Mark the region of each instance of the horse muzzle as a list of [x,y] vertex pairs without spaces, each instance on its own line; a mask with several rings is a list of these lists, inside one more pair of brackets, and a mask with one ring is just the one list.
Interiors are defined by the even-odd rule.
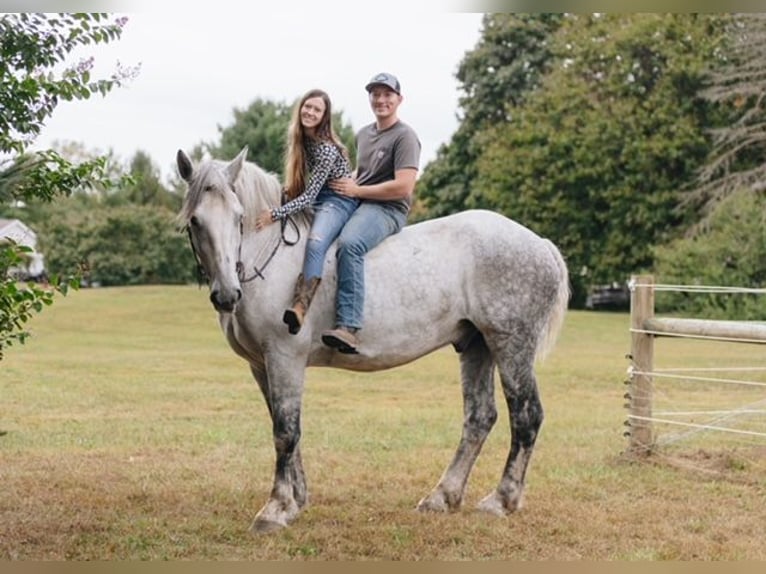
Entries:
[[210,291],[210,300],[217,312],[231,313],[234,309],[236,305],[242,298],[242,292],[240,288],[231,290],[215,289]]

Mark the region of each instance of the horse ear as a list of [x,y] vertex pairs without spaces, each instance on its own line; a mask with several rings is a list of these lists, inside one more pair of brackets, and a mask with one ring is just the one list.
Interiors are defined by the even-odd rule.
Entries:
[[238,154],[228,165],[226,169],[230,182],[234,182],[237,178],[245,161],[247,155],[248,149],[246,145]]
[[177,153],[177,164],[179,173],[182,178],[183,179],[188,182],[191,180],[193,172],[193,166],[190,158],[186,155],[184,151],[179,149]]

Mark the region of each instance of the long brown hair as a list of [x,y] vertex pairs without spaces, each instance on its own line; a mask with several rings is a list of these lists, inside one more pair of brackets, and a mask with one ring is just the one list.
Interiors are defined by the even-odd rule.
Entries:
[[285,190],[288,200],[293,199],[304,192],[307,180],[307,161],[305,149],[305,139],[309,137],[305,132],[301,122],[301,110],[306,101],[312,98],[321,97],[325,105],[325,112],[315,132],[315,136],[317,140],[330,142],[337,146],[343,155],[348,159],[348,153],[345,147],[336,134],[332,126],[332,111],[331,102],[328,94],[321,89],[311,89],[294,106],[287,136],[284,173],[285,177]]

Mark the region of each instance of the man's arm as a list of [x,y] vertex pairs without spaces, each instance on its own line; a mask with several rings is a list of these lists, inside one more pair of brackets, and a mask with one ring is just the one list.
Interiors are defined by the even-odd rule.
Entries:
[[357,185],[353,179],[349,178],[336,179],[329,182],[330,187],[335,191],[345,196],[382,201],[390,201],[406,199],[412,195],[416,183],[417,169],[413,168],[395,170],[395,179],[371,185]]

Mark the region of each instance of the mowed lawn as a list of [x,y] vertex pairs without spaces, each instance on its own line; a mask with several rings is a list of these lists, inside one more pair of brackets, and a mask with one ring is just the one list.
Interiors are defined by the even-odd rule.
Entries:
[[[287,530],[255,537],[247,529],[271,489],[274,461],[271,428],[264,402],[243,361],[226,346],[205,290],[192,286],[85,289],[58,300],[28,325],[34,336],[23,346],[9,348],[0,368],[0,559],[46,560],[50,559],[403,560],[766,560],[766,438],[700,432],[664,446],[647,460],[636,461],[622,455],[626,447],[624,395],[630,342],[628,314],[570,311],[557,348],[537,372],[546,416],[529,471],[524,509],[504,519],[475,512],[475,504],[495,487],[507,455],[509,436],[508,412],[498,390],[500,417],[471,476],[462,510],[446,516],[414,512],[417,501],[431,490],[454,453],[463,424],[458,359],[451,346],[401,368],[369,374],[325,369],[309,369],[304,404],[302,449],[311,501],[299,519]],[[691,366],[727,364],[766,366],[766,346],[663,340],[658,342],[658,361]],[[745,391],[726,386],[659,391],[656,396],[682,410],[686,403],[710,407],[765,403],[762,388]]]

